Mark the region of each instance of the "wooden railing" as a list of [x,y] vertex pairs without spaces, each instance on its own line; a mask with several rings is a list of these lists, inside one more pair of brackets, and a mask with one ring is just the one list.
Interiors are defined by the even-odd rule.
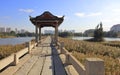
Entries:
[[64,48],[64,43],[63,42],[61,43],[58,42],[57,44],[59,49],[60,49],[60,53],[65,55],[66,59],[66,64],[67,62],[69,66],[69,64],[73,65],[73,66],[78,73],[80,75],[105,75],[104,62],[102,59],[96,58],[86,58],[85,63],[85,65],[83,65],[69,52],[67,52],[69,51]]

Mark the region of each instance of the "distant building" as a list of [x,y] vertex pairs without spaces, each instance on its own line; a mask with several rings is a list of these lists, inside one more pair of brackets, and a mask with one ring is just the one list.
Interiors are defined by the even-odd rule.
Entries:
[[5,27],[0,27],[0,32],[5,32]]
[[68,32],[75,33],[75,30],[65,30],[62,32]]
[[75,30],[68,30],[68,32],[75,33]]
[[110,30],[110,34],[109,35],[113,37],[120,37],[120,24],[115,24],[117,25],[113,25]]
[[27,32],[23,29],[21,29],[20,33],[24,33]]
[[94,35],[94,30],[96,29],[89,29],[84,32],[84,36],[88,36],[93,37]]
[[44,30],[44,34],[54,34],[54,30]]
[[16,27],[15,29],[15,33],[18,33],[18,31]]
[[58,30],[58,32],[63,32],[63,30]]
[[[44,30],[44,34],[54,34],[56,32],[53,30]],[[58,30],[58,32],[68,32],[75,33],[75,30]]]
[[19,30],[18,33],[21,33]]
[[6,28],[6,32],[9,33],[11,32],[11,28]]
[[117,25],[113,25],[110,30],[110,31],[115,32],[120,32],[120,24],[115,24]]

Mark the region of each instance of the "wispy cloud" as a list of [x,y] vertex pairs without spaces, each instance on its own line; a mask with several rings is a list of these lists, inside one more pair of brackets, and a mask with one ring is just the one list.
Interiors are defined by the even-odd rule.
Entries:
[[111,11],[120,13],[120,9],[114,9]]
[[113,20],[107,19],[103,19],[102,22],[108,23],[112,21]]
[[88,17],[99,16],[103,14],[101,12],[97,12],[95,13],[87,13],[89,14],[81,13],[75,13],[76,16],[81,17]]
[[76,16],[80,17],[84,17],[85,15],[85,13],[75,13]]
[[19,9],[19,11],[27,13],[31,13],[35,11],[32,9]]
[[120,19],[118,18],[110,18],[108,19],[103,19],[102,21],[107,23],[114,22],[114,23],[119,22]]
[[100,12],[96,12],[98,13],[91,13],[86,16],[99,16],[103,14]]

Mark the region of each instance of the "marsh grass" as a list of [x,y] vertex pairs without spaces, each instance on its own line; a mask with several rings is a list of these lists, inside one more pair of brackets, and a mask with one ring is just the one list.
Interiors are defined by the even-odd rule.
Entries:
[[103,42],[101,43],[97,42],[93,42],[81,41],[69,39],[63,38],[59,38],[59,42],[60,41],[65,43],[65,48],[75,56],[80,62],[84,64],[85,60],[85,58],[93,57],[97,57],[103,59],[105,64],[105,75],[120,75],[120,47],[113,46],[107,45],[109,44],[113,44],[117,43],[119,46],[119,42],[112,42],[108,43],[110,42],[105,43]]
[[104,42],[101,44],[114,47],[119,47],[120,49],[120,41],[112,41],[108,42]]
[[[24,44],[11,45],[0,45],[0,60],[8,56],[21,50],[21,49],[25,49],[23,48],[27,47],[26,43],[22,43]],[[35,42],[35,40],[33,38],[31,41],[31,44],[34,44]]]
[[24,44],[20,44],[16,45],[1,45],[0,48],[0,59],[2,59],[12,54],[13,53],[17,52],[22,49],[26,47],[26,45]]

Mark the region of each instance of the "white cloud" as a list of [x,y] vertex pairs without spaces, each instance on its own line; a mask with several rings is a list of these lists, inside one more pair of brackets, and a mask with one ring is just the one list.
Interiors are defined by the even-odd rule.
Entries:
[[96,12],[98,13],[91,13],[87,14],[83,13],[75,13],[76,16],[81,17],[88,17],[99,16],[103,14],[100,12]]
[[91,13],[86,16],[99,16],[103,14],[100,12],[96,12],[98,13]]
[[27,13],[31,13],[35,11],[32,9],[19,9],[19,11]]
[[120,11],[120,9],[114,9],[111,11],[119,13]]
[[112,26],[116,24],[120,24],[120,20],[119,22],[120,18],[104,18],[102,19],[103,25],[103,27],[105,31],[109,31],[109,30]]
[[85,15],[85,13],[75,13],[76,16],[80,17],[84,17]]
[[107,23],[110,22],[112,21],[109,19],[104,19],[101,21]]
[[109,23],[115,23],[120,22],[120,20],[119,22],[120,18],[110,18],[108,19],[103,19],[102,22]]

